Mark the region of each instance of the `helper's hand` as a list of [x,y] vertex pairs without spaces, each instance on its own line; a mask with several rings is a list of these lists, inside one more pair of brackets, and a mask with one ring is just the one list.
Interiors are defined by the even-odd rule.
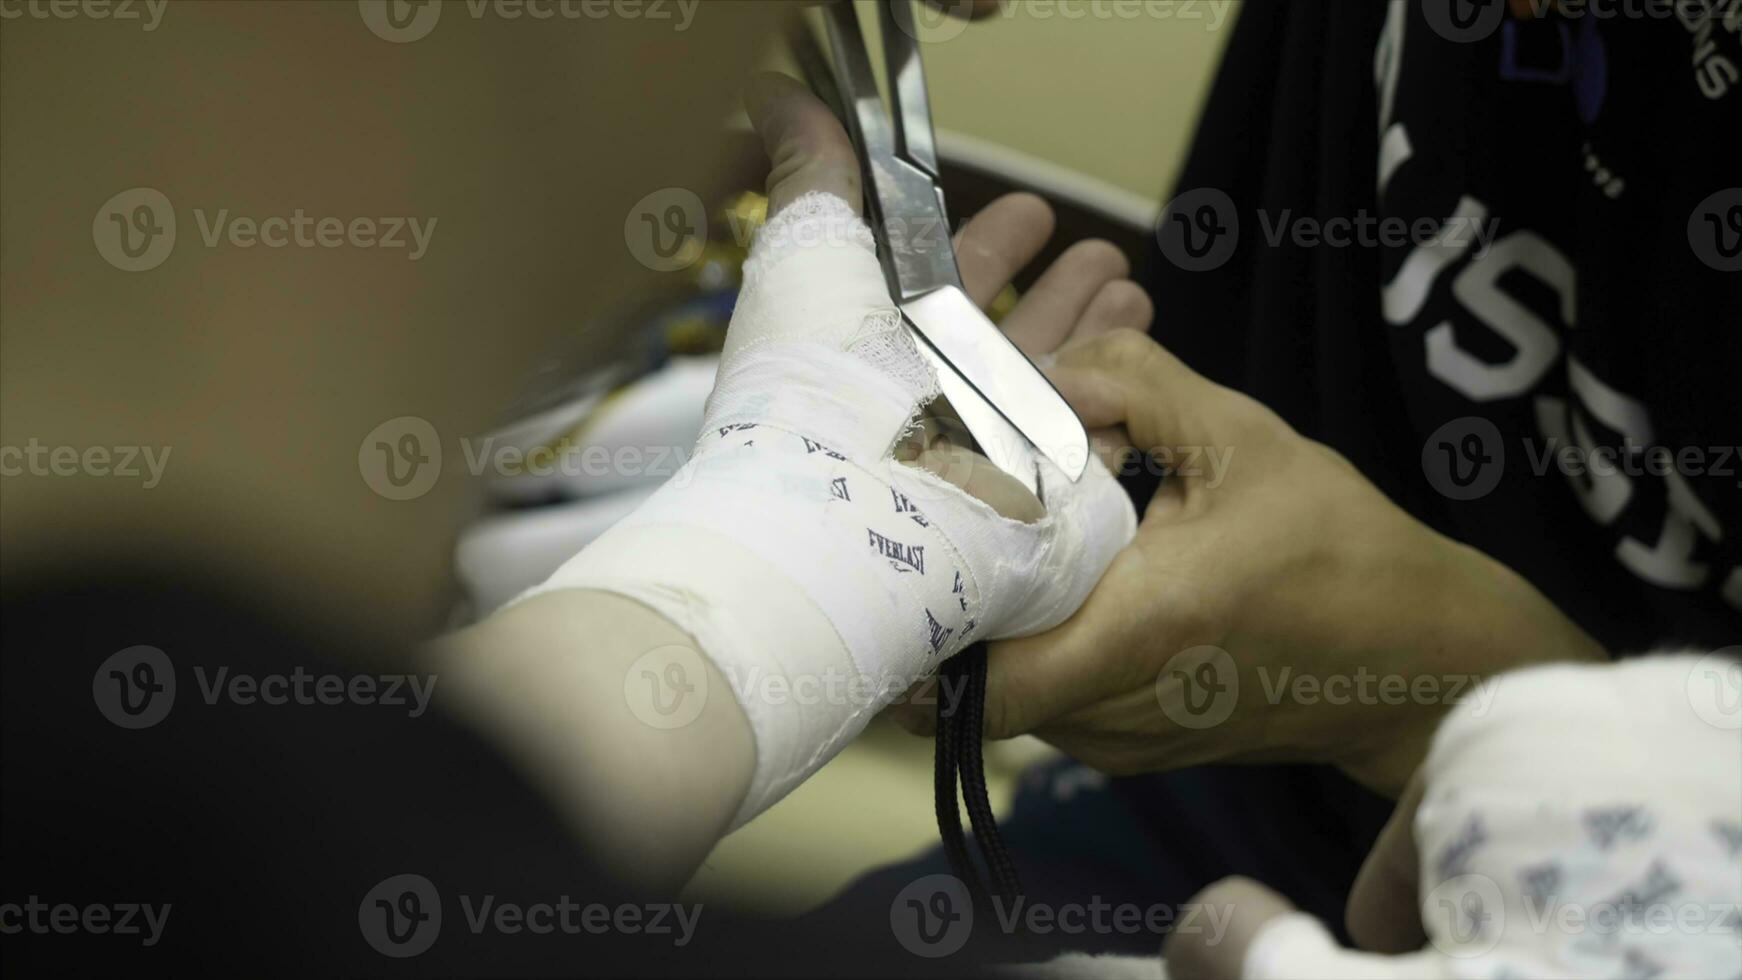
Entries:
[[[997,738],[1032,732],[1097,768],[1124,775],[1227,760],[1330,762],[1377,790],[1396,795],[1415,768],[1447,700],[1474,694],[1473,679],[1529,662],[1601,658],[1601,649],[1524,580],[1498,563],[1427,528],[1399,509],[1337,453],[1301,436],[1258,402],[1201,378],[1147,337],[1128,330],[1077,338],[1011,329],[1033,357],[1059,344],[1054,379],[1089,427],[1124,426],[1131,442],[1154,452],[1176,468],[1145,513],[1137,536],[1072,619],[1048,633],[993,645],[989,667],[988,734]],[[903,721],[922,730],[928,719],[910,712]]]

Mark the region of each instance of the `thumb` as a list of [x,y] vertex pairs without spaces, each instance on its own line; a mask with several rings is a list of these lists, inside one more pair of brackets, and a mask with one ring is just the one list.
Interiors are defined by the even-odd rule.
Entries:
[[860,168],[852,144],[840,123],[829,108],[802,84],[787,76],[771,72],[754,75],[745,89],[745,104],[753,126],[761,138],[772,167],[767,183],[769,199],[768,213],[771,217],[807,192],[826,192],[846,200],[856,213],[862,208]]
[[1420,859],[1414,836],[1414,821],[1425,791],[1424,775],[1419,770],[1405,791],[1362,866],[1351,889],[1346,910],[1347,931],[1358,946],[1371,951],[1396,953],[1421,948],[1428,940],[1417,904]]
[[1247,951],[1267,926],[1292,914],[1299,914],[1287,899],[1258,882],[1243,877],[1230,877],[1214,883],[1198,893],[1186,905],[1198,927],[1189,927],[1183,915],[1181,926],[1170,933],[1162,948],[1171,980],[1242,980]]

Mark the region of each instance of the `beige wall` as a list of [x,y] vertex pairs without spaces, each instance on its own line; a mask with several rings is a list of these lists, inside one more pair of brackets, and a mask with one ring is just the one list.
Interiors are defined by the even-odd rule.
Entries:
[[[1156,200],[1170,187],[1196,119],[1201,98],[1239,9],[1239,3],[1119,4],[1109,0],[1009,0],[1004,12],[924,49],[939,126],[995,141]],[[1118,16],[1119,12],[1139,12],[1137,17]]]

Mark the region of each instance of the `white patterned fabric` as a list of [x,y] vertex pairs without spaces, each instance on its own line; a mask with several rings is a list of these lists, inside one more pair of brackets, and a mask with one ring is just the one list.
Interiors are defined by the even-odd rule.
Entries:
[[1721,656],[1664,655],[1605,665],[1548,665],[1501,675],[1490,703],[1464,702],[1440,726],[1425,764],[1426,790],[1414,823],[1420,861],[1420,907],[1430,946],[1403,957],[1385,957],[1342,950],[1320,923],[1298,912],[1267,924],[1247,952],[1243,973],[1251,980],[1314,977],[1576,978],[1742,978],[1742,736],[1737,677],[1742,665]]

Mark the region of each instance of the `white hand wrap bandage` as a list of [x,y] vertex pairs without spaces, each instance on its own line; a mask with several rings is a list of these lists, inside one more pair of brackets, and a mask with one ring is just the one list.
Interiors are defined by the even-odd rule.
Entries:
[[[1399,958],[1344,951],[1316,920],[1297,912],[1266,924],[1246,953],[1243,975],[1250,980],[1311,977],[1742,977],[1742,741],[1735,730],[1702,717],[1695,704],[1714,680],[1700,673],[1742,668],[1689,656],[1654,656],[1608,666],[1560,665],[1522,670],[1496,678],[1491,705],[1467,700],[1442,723],[1424,766],[1426,790],[1414,823],[1420,859],[1421,913],[1431,947]],[[1735,698],[1734,686],[1717,696]]]
[[524,597],[557,589],[605,590],[642,602],[688,632],[731,684],[754,730],[757,755],[754,779],[733,826],[764,810],[832,757],[884,705],[972,641],[1036,633],[1060,623],[1078,607],[1135,529],[1135,512],[1122,490],[1095,459],[1077,484],[1044,459],[1039,485],[1048,516],[1033,525],[1014,522],[932,474],[895,461],[890,454],[938,386],[889,298],[869,230],[839,197],[811,193],[784,209],[763,229],[752,251],[701,437],[691,462],[640,508]]

